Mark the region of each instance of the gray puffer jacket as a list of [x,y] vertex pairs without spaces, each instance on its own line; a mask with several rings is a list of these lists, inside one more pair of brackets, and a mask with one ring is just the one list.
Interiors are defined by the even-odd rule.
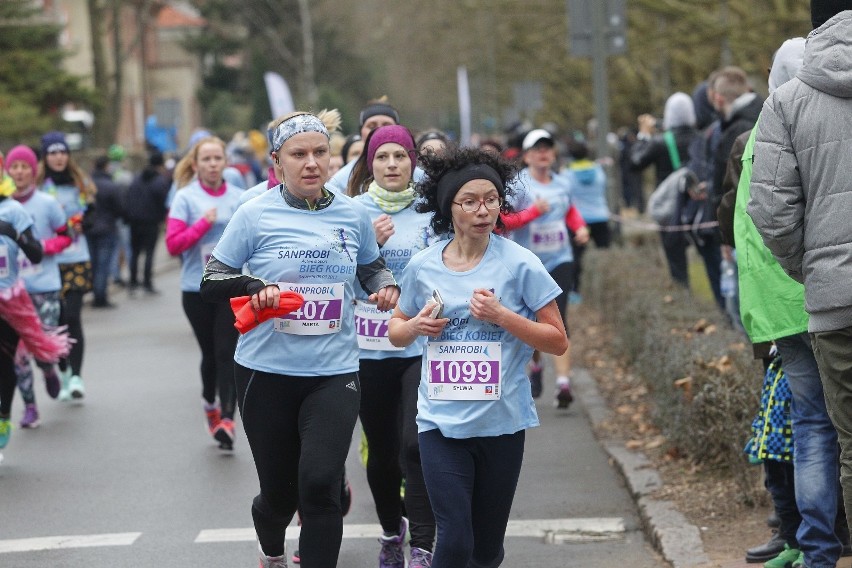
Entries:
[[806,309],[810,315],[809,332],[830,331],[852,326],[852,11],[848,10],[836,15],[807,37],[803,66],[794,79],[779,87],[764,104],[759,123],[754,153],[753,174],[750,187],[751,197],[747,210],[767,246],[787,273],[805,286]]

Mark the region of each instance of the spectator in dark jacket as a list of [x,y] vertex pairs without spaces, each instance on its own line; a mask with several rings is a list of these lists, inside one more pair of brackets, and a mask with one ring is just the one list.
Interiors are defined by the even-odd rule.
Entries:
[[[655,119],[649,115],[643,115],[638,118],[639,126],[638,139],[631,151],[630,160],[634,169],[641,170],[652,164],[655,165],[657,186],[679,167],[688,165],[690,158],[689,149],[699,135],[695,127],[696,119],[692,98],[684,93],[675,93],[669,97],[665,105],[663,124],[664,134],[655,134]],[[663,231],[661,238],[671,277],[676,283],[685,287],[689,286],[686,250],[689,243],[685,232],[675,231],[669,232]],[[717,242],[709,242],[695,238],[693,240],[704,261],[709,281],[718,302],[721,297],[719,290],[719,267],[721,259]],[[683,208],[680,209],[669,225],[677,225],[682,222],[681,215]],[[674,143],[670,149],[666,139],[667,135]]]
[[90,250],[92,264],[94,300],[92,306],[98,308],[115,307],[107,299],[107,288],[112,258],[118,245],[118,236],[117,221],[123,217],[122,191],[119,185],[114,182],[108,168],[110,160],[106,155],[96,159],[92,179],[97,188],[94,211],[86,224],[85,231]]
[[138,263],[140,255],[144,252],[143,284],[145,291],[153,294],[157,292],[153,285],[152,277],[154,252],[160,232],[160,227],[166,216],[166,202],[170,184],[166,171],[162,154],[154,152],[149,158],[149,163],[141,173],[132,182],[128,191],[126,209],[131,232],[130,289],[132,293],[139,286],[138,273]]

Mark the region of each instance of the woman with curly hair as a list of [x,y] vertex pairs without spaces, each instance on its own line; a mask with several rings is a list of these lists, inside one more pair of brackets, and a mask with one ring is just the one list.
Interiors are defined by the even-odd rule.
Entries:
[[61,387],[58,399],[64,401],[81,399],[86,395],[81,373],[85,345],[81,315],[84,295],[93,289],[92,266],[88,243],[83,231],[83,217],[95,202],[96,188],[91,179],[85,175],[70,155],[69,148],[63,133],[53,131],[41,137],[42,159],[36,181],[37,186],[58,200],[69,221],[69,234],[73,239],[73,243],[55,256],[62,279],[60,323],[67,326],[69,336],[74,340],[69,357],[61,359],[59,364]]
[[[387,336],[387,322],[391,313],[382,313],[369,303],[365,292],[356,290],[356,328],[360,350],[361,405],[359,414],[368,445],[367,477],[384,534],[380,538],[379,565],[383,568],[405,568],[404,548],[406,532],[410,525],[411,547],[409,568],[429,567],[435,535],[435,523],[422,473],[416,421],[417,396],[425,337],[402,350],[390,345]],[[368,210],[382,256],[394,274],[399,276],[411,258],[437,240],[429,227],[430,215],[414,211],[415,195],[412,177],[417,158],[414,140],[409,129],[401,125],[386,125],[371,131],[366,138],[366,152],[358,159],[349,182],[349,193]],[[404,518],[399,494],[403,475],[405,480]]]
[[525,430],[539,424],[524,367],[534,348],[551,354],[563,354],[570,344],[555,299],[562,291],[534,253],[492,232],[502,224],[500,214],[511,212],[507,202],[515,168],[493,155],[477,149],[450,147],[444,155],[430,154],[420,158],[426,175],[418,186],[418,211],[432,214],[431,225],[436,234],[449,234],[449,239],[435,244],[413,257],[402,273],[400,301],[390,321],[389,341],[401,348],[424,336],[428,336],[421,371],[417,419],[423,471],[437,526],[437,542],[431,567],[499,566],[504,556],[503,541],[523,458]]

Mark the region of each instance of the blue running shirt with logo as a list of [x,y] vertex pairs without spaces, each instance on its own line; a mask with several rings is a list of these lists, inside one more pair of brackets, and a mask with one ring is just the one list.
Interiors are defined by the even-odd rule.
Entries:
[[[12,287],[19,278],[18,269],[18,257],[23,255],[16,241],[12,238],[5,235],[0,235],[0,289],[7,289]],[[0,219],[12,225],[19,234],[34,224],[31,217],[26,211],[23,206],[11,197],[0,200]]]
[[249,274],[304,294],[306,302],[301,310],[285,318],[268,320],[239,338],[234,359],[247,368],[273,373],[300,376],[325,376],[357,371],[359,351],[355,335],[353,304],[355,286],[360,287],[356,274],[357,265],[370,264],[380,256],[371,222],[364,208],[348,197],[337,195],[329,207],[314,211],[297,209],[287,205],[279,190],[274,188],[245,203],[238,209],[212,254],[231,268],[246,265]]
[[[41,241],[54,237],[56,229],[64,226],[67,220],[64,211],[56,199],[44,192],[35,191],[29,199],[21,204],[33,219],[33,236]],[[31,293],[42,293],[60,291],[62,284],[57,259],[58,255],[49,255],[45,254],[40,263],[34,264],[24,255],[19,255],[18,261],[19,275],[24,281],[27,291]]]
[[[450,321],[439,338],[427,340],[427,354],[430,344],[439,343],[451,346],[444,351],[482,351],[499,352],[500,388],[499,398],[492,400],[437,400],[430,397],[430,388],[434,388],[436,380],[428,358],[424,356],[418,398],[417,425],[420,432],[438,428],[445,437],[464,438],[510,434],[539,424],[529,382],[525,374],[525,366],[534,349],[496,325],[475,319],[470,315],[469,302],[475,288],[492,289],[503,306],[531,320],[535,320],[535,314],[560,294],[561,290],[537,257],[529,251],[509,240],[492,234],[485,254],[479,264],[469,271],[455,272],[446,267],[442,259],[443,250],[450,241],[442,241],[419,253],[409,262],[400,279],[401,291],[399,309],[407,316],[414,317],[423,307],[436,288],[444,300],[444,314]],[[484,362],[461,362],[479,371]],[[464,388],[464,380],[446,385],[451,389]]]
[[[77,187],[73,185],[55,185],[49,178],[41,185],[41,190],[54,197],[59,203],[68,219],[78,214],[83,214],[87,208],[84,198]],[[58,264],[69,264],[87,262],[91,260],[85,235],[79,234],[74,237],[72,244],[61,252],[55,257]]]
[[215,207],[217,211],[217,217],[212,227],[192,246],[181,253],[181,291],[198,292],[206,263],[229,221],[240,204],[239,198],[243,191],[227,185],[224,193],[217,196],[212,195],[203,189],[196,180],[185,187],[177,191],[169,211],[169,217],[180,220],[188,226],[195,224],[209,210]]
[[[379,250],[388,267],[398,280],[412,257],[418,252],[427,248],[438,239],[430,227],[431,214],[416,213],[413,202],[409,207],[391,215],[394,227],[394,233]],[[382,340],[387,336],[387,320],[375,310],[371,310],[369,306],[364,306],[364,313],[356,317],[356,333],[362,337],[361,341]],[[410,357],[421,356],[427,339],[422,336],[403,350],[393,349],[389,350],[361,349],[360,359],[376,360],[394,357]],[[367,193],[353,198],[367,209],[371,222],[384,213]],[[361,286],[356,286],[356,300],[366,301],[367,295]]]
[[549,184],[543,184],[535,180],[529,173],[528,169],[524,169],[518,175],[515,181],[516,192],[512,199],[512,205],[518,212],[531,206],[537,198],[544,198],[550,205],[550,210],[530,223],[512,232],[509,238],[536,254],[547,269],[551,271],[559,265],[573,261],[573,253],[565,220],[566,215],[571,205],[571,186],[565,177],[554,174]]

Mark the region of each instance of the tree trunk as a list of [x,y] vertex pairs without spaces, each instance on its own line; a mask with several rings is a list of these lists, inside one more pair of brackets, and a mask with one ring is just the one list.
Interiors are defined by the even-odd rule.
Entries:
[[94,112],[95,118],[92,132],[94,145],[102,148],[107,146],[113,141],[114,129],[113,120],[109,119],[111,109],[109,102],[112,91],[107,73],[105,53],[103,38],[105,9],[100,0],[87,0],[87,7],[89,15],[91,40],[94,89],[102,102]]

